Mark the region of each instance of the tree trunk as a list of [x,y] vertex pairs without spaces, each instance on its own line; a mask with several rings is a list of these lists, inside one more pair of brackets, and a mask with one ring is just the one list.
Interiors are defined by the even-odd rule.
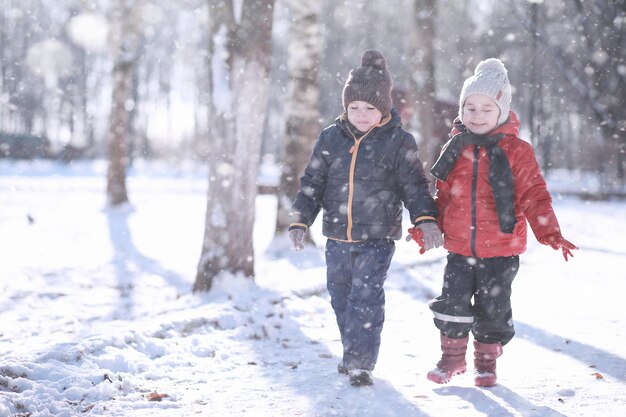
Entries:
[[128,202],[126,183],[126,171],[128,163],[128,144],[127,140],[128,132],[129,113],[126,108],[125,104],[129,98],[130,82],[132,82],[132,75],[133,65],[129,63],[123,63],[115,66],[113,73],[113,93],[111,117],[109,130],[108,151],[109,164],[107,178],[107,195],[110,204],[114,206]]
[[109,164],[107,178],[107,195],[109,203],[114,206],[128,202],[128,198],[126,186],[126,171],[128,163],[128,141],[130,113],[133,105],[132,97],[134,73],[139,55],[139,48],[142,24],[141,20],[143,0],[116,0],[113,6],[112,42],[114,58],[113,76],[112,107],[110,120],[108,144],[108,152]]
[[285,148],[280,185],[278,192],[278,205],[276,231],[277,235],[285,231],[289,224],[289,210],[292,202],[299,188],[299,177],[304,171],[315,141],[320,129],[320,114],[318,106],[320,96],[317,69],[319,65],[322,43],[321,33],[319,21],[320,3],[303,0],[295,0],[289,3],[291,16],[289,32],[288,56],[288,65],[289,77],[287,104],[285,108],[287,112],[287,117],[285,133]]
[[[212,106],[210,126],[209,181],[204,238],[193,291],[209,291],[215,278],[222,273],[254,278],[253,228],[255,218],[256,182],[260,157],[263,122],[266,115],[269,92],[268,82],[271,58],[271,32],[274,0],[263,0],[252,2],[244,2],[240,19],[233,18],[233,2],[214,2],[210,14],[210,30],[212,34],[221,33],[227,37],[225,44],[228,54],[221,69],[227,69],[226,80],[221,80],[223,84],[228,83],[228,91],[219,97],[211,85]],[[216,60],[224,55],[213,44],[210,48],[210,66],[215,68]],[[217,36],[213,35],[210,42],[216,42]]]
[[434,130],[435,86],[435,55],[434,50],[435,28],[435,20],[437,13],[437,0],[415,0],[414,6],[416,19],[414,27],[412,44],[414,48],[411,55],[411,65],[414,71],[412,78],[413,88],[416,93],[415,101],[417,116],[419,121],[421,138],[420,147],[420,158],[428,171],[434,162],[439,153],[440,138],[434,138]]
[[[4,96],[5,90],[5,81],[7,72],[6,68],[7,66],[6,62],[5,49],[5,18],[6,8],[4,0],[0,0],[0,97]],[[4,109],[6,106],[2,105],[4,106],[0,106],[0,131],[4,131],[4,125],[6,118]]]
[[[626,81],[621,73],[625,38],[622,31],[616,29],[615,25],[626,11],[626,0],[621,0],[614,2],[597,1],[585,2],[578,0],[572,0],[577,15],[572,25],[575,35],[582,39],[580,51],[571,52],[569,43],[565,45],[559,45],[558,40],[545,35],[541,29],[531,25],[526,29],[541,34],[535,38],[550,52],[546,56],[556,64],[559,73],[580,96],[598,123],[603,139],[614,142],[612,146],[619,150],[626,148],[626,122],[623,109],[623,98],[626,93]],[[624,158],[619,152],[608,155],[601,168],[604,169],[607,165],[614,166],[617,179],[623,184],[624,180]]]

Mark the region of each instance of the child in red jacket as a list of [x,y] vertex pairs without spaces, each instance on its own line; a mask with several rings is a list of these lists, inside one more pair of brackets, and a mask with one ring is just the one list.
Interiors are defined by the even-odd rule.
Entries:
[[530,144],[519,138],[519,122],[514,112],[510,111],[511,91],[505,67],[498,59],[492,58],[479,63],[473,75],[465,81],[460,95],[459,116],[455,121],[450,139],[430,172],[436,179],[436,201],[439,211],[439,222],[444,235],[444,246],[449,252],[445,269],[442,294],[431,302],[435,325],[441,332],[442,359],[426,378],[437,383],[448,383],[452,376],[466,371],[465,355],[470,331],[474,337],[475,386],[487,387],[496,385],[496,360],[502,353],[502,348],[514,335],[510,297],[511,285],[519,267],[519,255],[526,250],[527,220],[538,241],[562,252],[566,260],[577,247],[562,237],[560,227],[552,207],[552,200]]

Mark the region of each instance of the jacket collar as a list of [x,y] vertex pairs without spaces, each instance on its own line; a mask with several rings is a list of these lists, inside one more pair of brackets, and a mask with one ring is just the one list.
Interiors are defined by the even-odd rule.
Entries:
[[[359,132],[358,137],[359,137],[379,129],[383,128],[385,129],[401,125],[401,120],[399,115],[394,108],[392,109],[389,115],[383,118],[380,123],[374,126],[367,132]],[[348,120],[346,111],[336,118],[335,123],[340,129],[347,133],[351,136],[354,136],[354,131],[358,131],[351,124]]]

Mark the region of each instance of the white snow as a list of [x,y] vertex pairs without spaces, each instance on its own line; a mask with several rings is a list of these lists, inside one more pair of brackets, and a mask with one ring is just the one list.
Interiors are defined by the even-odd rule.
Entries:
[[255,232],[257,282],[235,277],[217,282],[210,294],[196,295],[191,293],[203,235],[207,180],[205,169],[181,168],[137,163],[129,175],[128,188],[132,205],[115,209],[105,207],[105,163],[60,166],[49,162],[21,163],[0,161],[0,356],[0,416],[273,416],[435,417],[440,416],[626,416],[626,277],[625,202],[588,202],[555,196],[555,207],[566,237],[581,247],[567,264],[559,253],[530,239],[529,251],[521,257],[521,268],[514,284],[513,305],[517,334],[498,362],[499,385],[486,390],[473,387],[472,370],[442,386],[426,381],[426,374],[439,360],[438,335],[426,302],[440,290],[445,251],[433,250],[421,256],[412,242],[399,241],[386,286],[387,311],[380,356],[372,387],[353,388],[336,369],[342,348],[325,287],[323,243],[317,224],[312,230],[319,247],[292,252],[285,237],[272,241],[275,211],[274,197],[258,196]]

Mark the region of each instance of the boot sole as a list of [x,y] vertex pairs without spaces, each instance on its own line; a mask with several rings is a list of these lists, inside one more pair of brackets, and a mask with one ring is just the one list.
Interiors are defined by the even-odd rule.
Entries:
[[366,386],[370,386],[374,384],[373,379],[370,371],[358,370],[353,370],[349,372],[349,381],[352,386],[357,387]]
[[497,382],[485,381],[475,381],[474,385],[477,387],[484,388],[488,388],[495,387],[497,384]]
[[467,370],[460,370],[462,371],[457,371],[453,373],[449,374],[442,372],[441,373],[432,371],[427,374],[427,379],[432,382],[439,384],[446,384],[451,381],[452,377],[464,374]]
[[484,388],[488,388],[496,386],[497,384],[496,376],[494,375],[486,375],[484,376],[475,376],[474,381],[474,385],[477,387]]

